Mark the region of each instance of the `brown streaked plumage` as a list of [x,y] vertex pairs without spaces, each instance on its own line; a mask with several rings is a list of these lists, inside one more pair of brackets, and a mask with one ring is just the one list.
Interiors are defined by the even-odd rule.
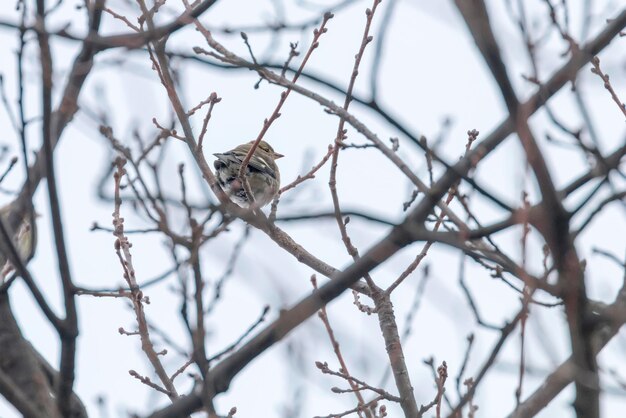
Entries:
[[[246,168],[246,177],[254,198],[255,206],[262,207],[271,202],[280,189],[280,173],[275,160],[284,156],[278,153],[265,141],[260,141]],[[227,152],[212,154],[218,158],[214,162],[219,184],[230,197],[232,201],[242,207],[249,207],[249,200],[238,176],[241,165],[254,141],[242,144]]]

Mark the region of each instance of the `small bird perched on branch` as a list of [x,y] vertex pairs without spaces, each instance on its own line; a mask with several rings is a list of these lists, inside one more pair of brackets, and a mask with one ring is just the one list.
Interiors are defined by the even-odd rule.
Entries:
[[[31,224],[31,220],[38,216],[35,212],[23,211],[23,213],[14,213],[17,209],[14,201],[0,208],[0,217],[6,229],[12,237],[12,241],[23,263],[26,264],[34,255],[37,240],[36,227],[36,223]],[[8,255],[3,253],[0,248],[0,282],[15,268],[9,259]],[[19,216],[21,219],[17,229],[13,228],[14,223],[12,217]]]
[[[275,152],[271,146],[265,141],[260,141],[251,158],[246,168],[245,175],[254,199],[254,207],[262,207],[271,202],[278,192],[280,187],[280,173],[275,160],[284,156]],[[238,176],[242,163],[252,146],[254,141],[242,144],[227,152],[212,154],[218,158],[214,162],[218,181],[221,186],[230,197],[233,202],[242,207],[246,208],[250,207],[250,201]]]

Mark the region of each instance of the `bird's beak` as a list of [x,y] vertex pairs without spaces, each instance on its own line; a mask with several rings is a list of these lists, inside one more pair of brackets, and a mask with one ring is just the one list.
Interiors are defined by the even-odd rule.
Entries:
[[274,152],[273,155],[274,159],[278,159],[284,157],[284,156],[285,155]]

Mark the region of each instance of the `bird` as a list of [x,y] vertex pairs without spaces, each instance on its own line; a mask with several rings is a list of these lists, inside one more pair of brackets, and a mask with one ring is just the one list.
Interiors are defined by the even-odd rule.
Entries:
[[[13,244],[19,255],[25,265],[34,255],[37,242],[36,224],[34,221],[39,215],[33,211],[25,210],[21,210],[18,206],[16,200],[0,208],[0,217],[6,229],[12,237]],[[0,251],[0,283],[15,267],[11,262],[8,256]]]
[[[280,187],[280,172],[275,160],[284,157],[278,153],[265,141],[260,141],[251,158],[246,168],[245,175],[254,199],[254,206],[260,208],[271,202],[278,192]],[[220,185],[230,197],[232,201],[242,208],[251,208],[250,201],[238,176],[242,163],[255,141],[242,144],[227,152],[212,154],[217,158],[214,163],[218,181]]]

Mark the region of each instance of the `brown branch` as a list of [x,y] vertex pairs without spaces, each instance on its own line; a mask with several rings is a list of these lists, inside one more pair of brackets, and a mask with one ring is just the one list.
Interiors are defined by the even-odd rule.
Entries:
[[221,350],[206,360],[211,363],[220,359],[227,354],[233,351],[244,339],[248,337],[250,333],[256,329],[260,324],[264,322],[268,312],[269,312],[269,306],[265,306],[260,315],[255,322],[248,327],[237,340],[230,344],[225,348]]
[[132,297],[133,308],[137,323],[142,349],[165,388],[170,399],[173,400],[179,396],[171,380],[158,357],[158,353],[154,349],[144,311],[143,304],[144,295],[138,285],[130,251],[130,243],[124,232],[124,220],[121,216],[121,208],[122,200],[120,196],[121,181],[126,172],[124,168],[126,161],[121,157],[117,157],[116,162],[117,171],[114,173],[115,187],[115,208],[113,214],[114,235],[116,239],[115,245],[116,253],[124,271],[124,278],[128,284]]
[[464,356],[463,361],[458,373],[456,380],[455,379],[457,393],[459,398],[462,397],[460,387],[461,380],[464,373],[468,364],[474,340],[474,335],[473,333],[466,336],[467,346]]
[[0,176],[0,184],[10,172],[15,165],[18,161],[18,157],[14,157],[10,160],[9,164],[5,170]]
[[199,256],[199,250],[198,233],[202,231],[196,228],[192,233],[192,241],[194,241],[190,257],[192,266],[194,283],[195,321],[196,319],[195,328],[192,333],[193,358],[201,372],[203,376],[207,374],[209,369],[209,363],[207,358],[205,342],[206,338],[205,321],[205,312],[203,298],[204,281],[202,275]]
[[152,28],[148,31],[143,31],[139,33],[133,33],[104,36],[90,35],[83,41],[95,46],[100,50],[122,47],[129,49],[142,47],[150,42],[155,41],[168,36],[187,26],[190,20],[197,18],[214,5],[218,0],[204,0],[191,10],[187,10],[171,22],[162,26]]
[[360,411],[364,411],[371,407],[375,405],[381,400],[385,398],[381,395],[380,395],[363,405],[360,405],[354,408],[338,413],[333,413],[328,415],[322,416],[316,416],[312,418],[341,418],[345,416],[349,415],[353,413],[357,413]]
[[443,396],[445,392],[445,383],[448,376],[447,369],[447,365],[444,360],[441,365],[437,369],[437,373],[438,377],[436,382],[437,386],[436,407],[436,418],[441,418],[441,403]]
[[[334,210],[330,211],[315,212],[313,213],[294,213],[276,217],[276,222],[290,222],[306,220],[317,220],[327,218],[334,218],[335,216]],[[394,226],[398,223],[391,220],[369,213],[356,210],[342,210],[342,215],[349,217],[352,219],[360,219],[386,226]]]
[[469,387],[467,391],[450,413],[447,418],[453,418],[459,416],[464,406],[472,400],[478,386],[487,373],[492,367],[496,360],[496,359],[504,344],[515,328],[524,313],[524,309],[521,309],[511,321],[506,323],[500,330],[500,337],[492,349],[480,370],[472,380],[473,384]]
[[[390,294],[418,267],[421,262],[427,255],[429,250],[436,241],[430,240],[425,243],[425,244],[420,252],[404,271],[400,275],[385,291],[386,293]],[[464,156],[466,158],[471,148],[471,144],[477,139],[479,133],[475,130],[468,131],[468,140]],[[452,186],[443,205],[448,208],[456,193],[459,183]],[[432,229],[432,232],[437,232],[443,223],[444,219],[444,211],[442,210],[440,215],[438,215],[435,224]]]
[[289,190],[294,188],[305,181],[311,179],[315,178],[315,174],[330,158],[334,151],[335,147],[329,144],[327,153],[324,156],[319,163],[314,166],[306,173],[302,175],[298,175],[296,179],[292,182],[288,184],[281,188],[279,192],[279,196]]
[[[2,358],[0,362],[0,370],[17,388],[26,399],[27,403],[38,412],[34,417],[49,418],[62,418],[58,410],[56,400],[49,394],[53,393],[55,384],[50,382],[46,377],[38,361],[37,354],[23,336],[12,311],[9,298],[6,293],[1,293],[0,298],[0,347],[2,347]],[[10,403],[12,395],[10,391],[14,389],[5,387],[0,383],[0,392]],[[20,408],[20,399],[14,399],[18,402],[14,404],[24,415],[28,414],[27,410]]]
[[124,16],[117,13],[108,7],[103,9],[104,11],[105,12],[109,14],[116,19],[117,19],[123,22],[130,28],[134,31],[136,32],[140,32],[140,28],[131,22],[130,21],[129,19]]
[[600,67],[600,59],[595,55],[591,61],[593,68],[592,66],[591,72],[597,75],[601,78],[604,83],[604,87],[610,94],[612,99],[618,106],[621,111],[626,118],[626,103],[622,102],[617,95],[610,82],[607,74],[603,73]]
[[[317,361],[316,366],[322,373],[339,377],[349,382],[352,387],[352,390],[344,390],[337,388],[331,389],[335,393],[341,393],[354,391],[356,393],[361,390],[366,389],[370,390],[374,392],[388,400],[395,402],[401,402],[400,398],[389,393],[379,388],[373,387],[365,382],[352,376],[343,369],[339,372],[337,372],[329,368],[327,363],[325,361],[324,363]],[[362,387],[358,387],[359,384]],[[364,403],[360,404],[364,406]]]
[[172,382],[174,381],[176,377],[177,377],[185,371],[190,365],[194,363],[194,359],[192,358],[187,361],[180,367],[174,372],[170,378]]
[[[214,106],[221,101],[221,98],[219,97],[213,92],[207,99],[197,106],[198,109],[206,102],[208,101],[209,107],[205,116],[202,127],[201,132],[199,136],[198,143],[198,148],[201,153],[202,151],[203,140],[207,130],[208,124],[210,120]],[[193,114],[194,108],[189,113],[189,115]]]
[[130,375],[149,387],[167,395],[171,397],[172,394],[167,390],[155,383],[151,381],[151,379],[147,377],[141,375],[134,370],[129,370]]
[[13,406],[26,418],[42,418],[41,412],[33,404],[31,398],[27,396],[20,389],[2,369],[0,369],[0,392],[7,401]]
[[[365,402],[363,397],[358,389],[358,384],[352,379],[348,368],[332,327],[325,307],[323,307],[318,311],[318,316],[324,325],[327,334],[330,340],[333,350],[341,368],[342,373],[340,377],[345,378],[348,382],[357,399],[358,405],[363,406]],[[317,288],[317,280],[314,274],[310,279],[315,290]],[[318,366],[318,368],[324,373],[330,373],[330,370],[325,362],[325,368]],[[367,417],[371,417],[370,411],[364,411]],[[356,413],[361,417],[360,411]]]
[[[262,128],[254,142],[243,160],[239,169],[238,178],[242,180],[242,185],[252,205],[254,204],[254,198],[245,175],[248,164],[259,144],[269,129],[273,122],[281,116],[280,110],[286,101],[292,89],[288,88],[280,94],[280,99],[270,117],[264,120]],[[291,80],[291,85],[296,83],[313,52],[319,45],[319,40],[322,35],[327,32],[326,24],[334,16],[331,12],[326,12],[318,30],[314,30],[314,35],[310,46],[301,63],[299,68],[296,72]],[[258,66],[255,60],[254,65]],[[243,39],[247,41],[248,38]]]
[[[58,266],[62,285],[66,317],[58,331],[61,340],[60,371],[59,385],[56,389],[56,398],[61,415],[69,416],[71,409],[71,397],[75,377],[76,347],[76,341],[78,334],[78,321],[75,301],[74,286],[71,275],[63,230],[60,205],[58,196],[53,154],[52,123],[52,90],[53,66],[48,35],[45,30],[45,0],[37,0],[37,19],[43,30],[38,35],[41,60],[42,92],[42,126],[43,148],[47,182],[48,196],[53,227]],[[92,20],[99,20],[105,0],[99,0],[94,5]]]

